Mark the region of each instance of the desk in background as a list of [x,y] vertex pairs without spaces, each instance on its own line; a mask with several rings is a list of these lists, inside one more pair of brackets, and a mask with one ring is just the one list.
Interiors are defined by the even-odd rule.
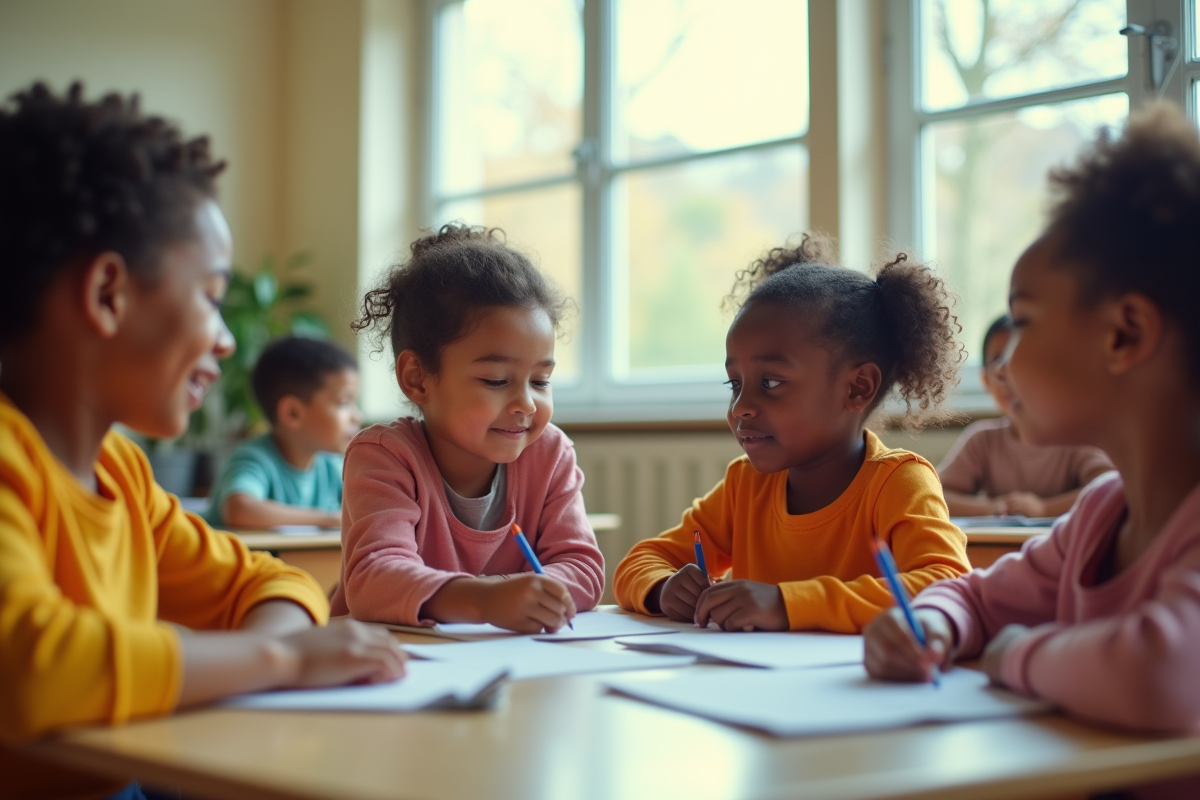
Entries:
[[[782,740],[678,713],[606,692],[600,685],[602,675],[515,682],[493,710],[401,714],[274,712],[208,709],[116,728],[77,730],[37,746],[43,756],[120,779],[136,776],[154,786],[198,798],[293,800],[415,798],[426,800],[548,800],[586,798],[723,800],[738,797],[850,800],[1049,798],[1082,798],[1084,793],[1200,771],[1200,738],[1167,738],[1131,735],[1050,716],[927,726],[863,734]],[[613,641],[555,645],[617,649]],[[400,641],[435,642],[431,637],[406,634]]]
[[1031,537],[1048,534],[1052,530],[1048,527],[1008,527],[999,526],[993,527],[965,528],[964,532],[967,537],[967,553],[971,564],[975,569],[989,566],[1002,556],[1008,553],[1018,551]]
[[[340,578],[341,552],[341,537],[339,532],[291,533],[281,533],[266,531],[241,530],[233,532],[252,550],[262,550],[271,552],[285,562],[309,572],[327,592],[332,590]],[[599,533],[619,528],[621,521],[617,514],[587,514],[588,521],[594,532]]]

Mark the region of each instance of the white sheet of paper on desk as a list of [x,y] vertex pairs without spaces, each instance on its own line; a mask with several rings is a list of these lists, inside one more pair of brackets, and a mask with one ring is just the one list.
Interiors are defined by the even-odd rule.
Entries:
[[489,624],[455,623],[440,623],[431,627],[419,627],[396,625],[388,625],[389,629],[396,631],[427,634],[449,639],[468,641],[489,640],[499,638],[529,638],[546,641],[566,641],[589,640],[656,634],[664,634],[664,629],[621,614],[591,611],[577,614],[573,620],[574,630],[565,628],[555,633],[543,633],[531,635],[523,635]]
[[950,722],[1034,714],[1049,710],[1049,705],[989,687],[987,675],[960,667],[943,674],[940,689],[928,684],[878,682],[870,680],[861,665],[820,669],[756,671],[734,668],[687,673],[664,680],[625,678],[605,679],[605,684],[616,691],[661,706],[734,725],[759,729],[782,738],[879,730],[937,722]]
[[863,660],[863,640],[862,636],[818,633],[736,632],[724,632],[710,628],[691,632],[677,632],[669,635],[616,640],[620,644],[633,650],[670,654],[688,654],[748,666],[777,669],[786,669],[861,664]]
[[450,663],[409,660],[405,677],[393,683],[320,689],[274,691],[237,696],[221,702],[224,707],[267,710],[400,712],[434,708],[468,708],[486,705],[506,675],[503,668],[466,662]]
[[462,662],[487,665],[507,671],[512,681],[583,674],[666,668],[685,666],[696,662],[693,656],[669,656],[627,652],[611,652],[540,641],[524,637],[507,637],[484,641],[421,645],[406,645],[405,649],[411,654],[448,663]]

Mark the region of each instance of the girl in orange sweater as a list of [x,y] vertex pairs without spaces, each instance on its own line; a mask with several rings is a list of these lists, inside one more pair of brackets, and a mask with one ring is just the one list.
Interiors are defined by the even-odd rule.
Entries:
[[[725,362],[732,394],[726,419],[746,454],[730,464],[724,480],[686,511],[678,527],[635,545],[618,567],[613,582],[618,602],[625,609],[734,630],[826,630],[856,634],[893,600],[877,570],[870,545],[873,536],[890,544],[909,593],[969,571],[964,536],[950,521],[936,472],[928,461],[910,452],[886,448],[865,426],[868,418],[893,389],[906,406],[906,423],[932,417],[954,381],[963,351],[955,338],[958,325],[942,282],[923,265],[909,263],[901,253],[875,277],[832,265],[831,248],[826,239],[806,234],[798,249],[775,248],[740,274],[734,295],[744,284],[749,291],[727,335]],[[697,567],[692,544],[698,532],[710,574]],[[732,579],[714,583],[710,578],[730,571]]]

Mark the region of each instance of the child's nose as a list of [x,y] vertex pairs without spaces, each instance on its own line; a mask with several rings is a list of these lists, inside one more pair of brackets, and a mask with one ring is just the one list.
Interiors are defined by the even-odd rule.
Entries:
[[229,328],[222,317],[219,317],[220,321],[218,334],[213,349],[213,354],[219,359],[223,359],[228,357],[234,353],[236,349],[236,341]]
[[731,403],[731,413],[737,417],[752,417],[756,415],[756,408],[747,400],[745,392],[739,392],[733,399]]
[[514,396],[511,409],[513,413],[532,414],[536,409],[536,405],[531,391],[527,386],[521,388]]

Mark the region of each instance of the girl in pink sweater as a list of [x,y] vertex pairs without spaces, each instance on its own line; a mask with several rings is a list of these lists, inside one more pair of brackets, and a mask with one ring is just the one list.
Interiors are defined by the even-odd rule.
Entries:
[[[1020,426],[1039,445],[1099,446],[1118,468],[1083,491],[1070,513],[1052,531],[987,569],[934,585],[920,594],[914,605],[931,643],[928,652],[917,646],[896,614],[881,615],[867,630],[866,666],[874,677],[928,681],[932,665],[977,657],[993,681],[1021,693],[1041,697],[1082,718],[1141,730],[1192,731],[1200,727],[1200,415],[1200,288],[1196,236],[1200,218],[1200,144],[1195,129],[1175,108],[1159,106],[1133,116],[1120,140],[1101,138],[1076,166],[1051,174],[1057,196],[1048,230],[1020,257],[1011,279],[1010,307],[1015,329],[1007,355],[1010,380],[1022,400]],[[1188,797],[1200,796],[1200,784],[1192,783]]]
[[[604,583],[603,559],[586,518],[580,491],[583,481],[570,440],[550,422],[553,407],[550,386],[557,326],[569,302],[557,294],[525,256],[506,246],[499,231],[449,224],[412,244],[412,258],[392,269],[382,287],[367,293],[357,331],[375,326],[390,338],[400,390],[420,410],[422,419],[407,417],[362,431],[347,448],[344,467],[342,577],[332,601],[333,614],[350,614],[360,620],[416,625],[440,622],[486,622],[520,632],[557,631],[580,610],[596,606]],[[546,573],[534,574],[508,528],[520,524]]]

